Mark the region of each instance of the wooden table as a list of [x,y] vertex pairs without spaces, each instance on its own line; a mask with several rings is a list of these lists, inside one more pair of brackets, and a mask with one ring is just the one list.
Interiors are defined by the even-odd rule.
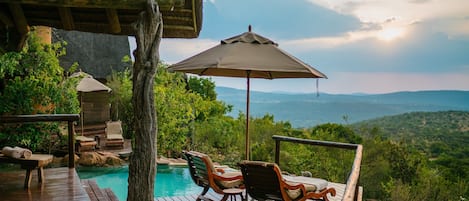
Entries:
[[52,155],[44,154],[32,154],[31,158],[27,159],[21,158],[13,158],[5,156],[2,154],[0,154],[0,163],[9,163],[20,164],[22,169],[25,169],[26,171],[24,187],[27,190],[30,186],[32,176],[32,172],[34,169],[38,169],[38,183],[42,183],[44,176],[44,174],[43,167],[49,164],[53,160],[53,156]]
[[230,199],[230,201],[235,201],[237,200],[236,197],[238,194],[241,198],[241,201],[244,201],[245,200],[242,193],[243,193],[243,190],[238,188],[230,188],[228,189],[224,189],[223,192],[225,195],[228,195],[228,197],[225,197],[227,198],[229,197]]

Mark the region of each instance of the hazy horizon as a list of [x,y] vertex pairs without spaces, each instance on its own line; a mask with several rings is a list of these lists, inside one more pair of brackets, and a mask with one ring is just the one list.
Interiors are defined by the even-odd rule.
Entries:
[[[331,93],[323,91],[319,91],[319,94],[341,95],[376,95],[391,94],[395,93],[416,92],[422,92],[443,91],[454,91],[465,92],[469,92],[469,90],[460,90],[445,89],[441,90],[418,90],[410,91],[412,90],[402,91],[397,91],[381,93],[365,93],[361,92],[349,93]],[[279,90],[275,91],[276,90],[271,91],[253,90],[251,87],[251,92],[269,93],[278,94],[286,94],[284,95],[293,94],[317,94],[317,92],[316,91],[312,92],[302,92],[282,91]],[[220,86],[216,85],[216,88],[226,88],[230,89],[246,91],[246,88],[237,88],[224,86]]]

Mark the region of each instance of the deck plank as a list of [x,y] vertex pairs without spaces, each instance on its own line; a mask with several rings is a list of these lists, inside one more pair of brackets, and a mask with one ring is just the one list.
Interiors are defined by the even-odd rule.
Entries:
[[328,184],[328,188],[332,188],[331,187],[335,188],[336,192],[336,196],[333,197],[329,194],[327,195],[329,200],[332,201],[338,201],[342,200],[345,192],[345,188],[346,186],[345,184],[330,182]]
[[[336,189],[336,196],[332,197],[333,196],[328,195],[329,200],[332,201],[338,201],[342,200],[345,190],[345,184],[330,182],[328,184],[328,188],[332,187]],[[196,194],[192,194],[194,195],[177,196],[173,197],[163,197],[155,198],[155,201],[183,201],[188,200],[193,201],[191,200],[196,200],[198,195]],[[208,193],[207,191],[206,197],[207,197],[213,200],[220,200],[223,196],[214,192],[211,189]],[[253,199],[248,199],[251,200]]]
[[[41,184],[34,180],[30,183],[32,184],[28,190],[23,189],[25,173],[23,170],[15,171],[4,171],[0,172],[0,177],[2,181],[0,184],[0,193],[2,201],[13,201],[36,200],[58,200],[81,201],[89,201],[90,199],[88,195],[81,185],[80,180],[75,170],[66,167],[62,168],[52,168],[44,169],[44,182]],[[33,178],[37,178],[37,171],[33,171]]]
[[115,194],[112,190],[113,189],[107,188],[105,189],[103,189],[105,193],[109,199],[111,201],[119,201],[119,200]]

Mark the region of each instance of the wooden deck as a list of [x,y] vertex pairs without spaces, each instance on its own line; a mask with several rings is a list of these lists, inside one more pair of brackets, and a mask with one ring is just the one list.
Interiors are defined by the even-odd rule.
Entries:
[[43,183],[39,185],[37,178],[37,171],[34,171],[31,183],[30,189],[26,190],[23,189],[25,174],[25,170],[0,172],[0,176],[1,180],[0,185],[0,200],[5,201],[17,201],[32,200],[36,201],[57,200],[80,201],[89,201],[90,199],[87,193],[84,189],[74,168],[63,167],[65,168],[52,168],[44,169],[44,174]]
[[[96,183],[86,180],[80,181],[75,169],[65,168],[52,168],[44,169],[45,178],[43,184],[39,184],[37,181],[37,171],[34,171],[30,189],[28,190],[24,190],[23,185],[25,174],[24,170],[0,172],[0,176],[1,180],[0,185],[0,195],[2,201],[14,201],[35,200],[39,201],[54,200],[84,201],[99,200],[117,200],[114,195],[104,189],[99,193],[95,188],[91,189],[86,187],[91,187]],[[185,195],[187,196],[163,197],[155,198],[155,201],[195,201],[198,195]],[[345,190],[345,184],[335,183],[330,182],[328,187],[335,187],[337,194],[335,197],[328,197],[332,201],[338,201],[342,200]],[[222,196],[209,190],[208,197],[214,200],[221,200]],[[358,194],[358,200],[361,201],[362,190],[360,187],[360,191]],[[92,200],[89,195],[90,192],[96,195]],[[102,196],[108,197],[110,198],[100,199]]]
[[[332,201],[339,201],[343,199],[343,197],[345,190],[346,185],[344,184],[329,182],[328,187],[332,187],[336,189],[336,196],[334,197],[328,196],[329,200]],[[163,197],[155,198],[155,201],[195,201],[198,195],[187,195],[185,196],[165,197]],[[221,200],[222,196],[219,194],[212,192],[214,191],[209,191],[206,197],[207,197],[213,200]],[[240,200],[239,198],[238,196],[238,200]],[[362,199],[358,199],[359,201]],[[202,187],[201,190],[202,192]]]

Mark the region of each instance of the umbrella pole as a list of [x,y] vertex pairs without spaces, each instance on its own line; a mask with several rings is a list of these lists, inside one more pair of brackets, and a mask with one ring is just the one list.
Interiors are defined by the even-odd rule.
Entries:
[[246,98],[247,96],[246,103],[246,128],[245,133],[246,133],[245,137],[245,141],[246,147],[245,146],[246,152],[246,160],[249,160],[250,158],[250,154],[249,137],[249,117],[250,99],[250,75],[251,71],[247,71],[247,87],[246,94],[247,92]]

